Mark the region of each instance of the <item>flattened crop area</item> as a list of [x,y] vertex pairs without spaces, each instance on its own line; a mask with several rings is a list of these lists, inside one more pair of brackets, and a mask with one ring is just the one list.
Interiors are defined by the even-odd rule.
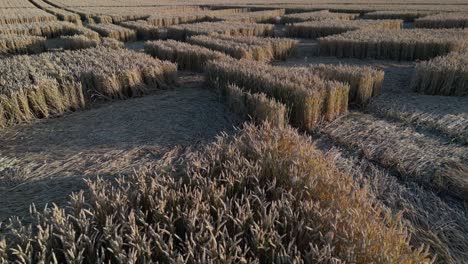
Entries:
[[171,151],[183,151],[185,148],[213,140],[222,131],[232,131],[236,118],[219,102],[216,94],[204,88],[197,75],[182,78],[191,80],[182,84],[183,88],[158,92],[144,97],[103,104],[96,108],[72,113],[61,118],[49,119],[4,130],[1,138],[2,152],[0,159],[3,169],[0,175],[0,219],[4,220],[11,215],[27,216],[29,205],[34,202],[40,209],[46,204],[56,203],[64,205],[69,194],[84,188],[83,178],[100,176],[105,177],[131,173],[134,169],[158,160]]
[[256,0],[252,2],[192,1],[187,6],[173,0],[92,0],[0,0],[0,263],[450,263],[465,263],[468,259],[468,4],[461,0],[412,0],[410,4],[397,0],[388,5],[380,0],[330,0],[308,1]]

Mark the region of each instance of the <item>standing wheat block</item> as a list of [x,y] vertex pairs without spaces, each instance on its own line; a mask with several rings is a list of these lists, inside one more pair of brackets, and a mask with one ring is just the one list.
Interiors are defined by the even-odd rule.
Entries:
[[460,29],[411,29],[399,30],[383,29],[381,30],[361,30],[348,32],[338,35],[324,37],[319,39],[320,54],[325,56],[348,57],[358,58],[362,59],[367,58],[401,60],[426,60],[438,56],[447,54],[453,51],[461,51],[468,46],[468,30]]

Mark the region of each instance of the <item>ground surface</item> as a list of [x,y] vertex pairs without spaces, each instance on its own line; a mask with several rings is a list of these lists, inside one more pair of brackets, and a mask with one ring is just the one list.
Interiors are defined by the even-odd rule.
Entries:
[[191,147],[211,141],[222,131],[232,131],[237,119],[230,114],[214,92],[205,88],[199,75],[185,74],[181,79],[180,85],[173,90],[159,91],[145,97],[104,103],[89,109],[69,114],[63,117],[39,121],[31,124],[20,125],[3,131],[0,140],[2,148],[0,160],[0,221],[12,215],[26,216],[30,202],[34,202],[40,207],[53,202],[62,204],[71,192],[79,190],[83,187],[83,178],[99,175],[103,176],[130,173],[135,168],[160,158],[168,151]]

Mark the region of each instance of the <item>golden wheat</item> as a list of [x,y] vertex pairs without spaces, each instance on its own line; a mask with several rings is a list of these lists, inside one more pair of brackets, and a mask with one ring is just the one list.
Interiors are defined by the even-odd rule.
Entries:
[[441,140],[429,134],[421,133],[410,126],[405,126],[398,123],[377,118],[371,115],[355,112],[337,120],[321,130],[333,141],[357,152],[369,160],[377,162],[382,166],[397,172],[406,181],[412,181],[439,192],[441,191],[464,200],[468,200],[468,164],[466,158],[468,154],[468,148]]
[[417,28],[468,28],[468,12],[462,13],[458,13],[454,12],[452,13],[448,13],[438,14],[421,18],[415,20],[414,26]]
[[90,39],[87,37],[83,35],[75,35],[71,36],[62,36],[58,39],[59,43],[59,47],[60,47],[66,50],[73,50],[91,48],[97,47],[100,43],[100,41],[92,39]]
[[[321,11],[310,12],[298,13],[288,14],[281,17],[281,23],[297,23],[309,21],[333,20],[352,20],[358,18],[360,14],[352,13],[333,13],[327,10],[323,10]],[[347,22],[342,23],[348,23]]]
[[1,75],[0,108],[2,122],[0,126],[5,126],[53,115],[59,115],[67,111],[79,109],[89,102],[101,98],[109,98],[122,99],[143,94],[149,88],[164,88],[173,83],[176,66],[170,63],[157,60],[147,55],[122,49],[118,50],[99,48],[75,51],[67,51],[28,56],[19,56],[2,60],[0,66]]
[[151,25],[147,21],[143,20],[138,20],[136,21],[129,21],[120,23],[121,26],[134,30],[137,34],[137,38],[140,40],[150,40],[163,39],[167,38],[167,34],[165,30],[156,26]]
[[166,27],[174,25],[191,23],[202,22],[216,21],[221,19],[217,17],[228,15],[238,14],[249,11],[245,8],[229,8],[231,9],[210,10],[206,10],[195,12],[186,12],[188,13],[180,12],[175,13],[171,11],[167,13],[159,13],[156,15],[152,15],[145,20],[149,23],[154,26],[161,27]]
[[192,12],[199,12],[205,10],[197,6],[176,6],[172,5],[168,6],[153,6],[129,6],[125,7],[115,6],[88,6],[68,7],[64,9],[78,14],[89,23],[118,23],[133,20],[144,20],[155,14],[176,14]]
[[349,104],[354,105],[363,106],[367,104],[372,97],[379,95],[382,87],[384,76],[384,72],[367,66],[341,65],[331,65],[320,64],[308,66],[306,70],[309,70],[321,77],[328,80],[334,80],[350,84],[349,99]]
[[259,61],[270,61],[274,59],[285,59],[295,51],[298,41],[290,39],[274,38],[246,37],[236,37],[220,35],[206,36],[200,35],[202,36],[194,36],[187,39],[188,42],[194,44],[202,46],[211,49],[223,52],[235,58],[242,59],[251,59]]
[[280,17],[285,14],[285,9],[275,9],[273,10],[266,10],[250,12],[246,12],[237,14],[231,14],[219,16],[215,16],[216,18],[221,20],[234,22],[255,23],[274,23],[279,22]]
[[57,21],[53,21],[49,22],[40,22],[24,24],[2,25],[0,27],[0,34],[30,35],[37,36],[42,36],[48,38],[53,38],[58,37],[64,35],[72,35],[77,33],[77,26],[73,23]]
[[101,40],[100,45],[107,48],[116,49],[121,49],[125,48],[125,43],[124,43],[113,38],[103,37]]
[[43,10],[47,12],[56,16],[59,20],[64,21],[71,22],[78,25],[82,25],[82,22],[79,15],[65,10],[60,8],[55,7],[42,0],[31,0],[31,4],[32,3]]
[[204,70],[205,65],[210,59],[219,60],[228,57],[222,53],[199,46],[172,40],[163,41],[159,40],[160,41],[151,41],[145,43],[145,52],[162,60],[168,60],[177,63],[179,69],[191,70],[200,72]]
[[195,35],[206,35],[219,34],[235,36],[272,36],[274,32],[273,29],[273,25],[261,24],[250,23],[228,22],[204,22],[192,24],[179,25],[168,27],[168,38],[179,40],[184,40],[188,37]]
[[322,20],[320,21],[311,21],[299,23],[294,24],[286,26],[287,35],[291,37],[310,38],[317,38],[326,36],[331,35],[343,33],[348,31],[361,30],[391,29],[401,29],[403,22],[402,20],[352,20],[348,21],[338,20]]
[[124,41],[124,42],[136,40],[137,36],[136,32],[134,30],[112,24],[92,24],[88,25],[88,27],[93,30],[99,33],[101,36],[106,37],[113,38],[120,41]]
[[234,85],[226,85],[223,91],[229,109],[239,115],[245,120],[250,120],[257,124],[261,124],[264,122],[268,122],[274,127],[278,127],[282,128],[286,127],[288,123],[287,114],[287,109],[285,105],[280,103],[273,99],[268,98],[264,93],[253,93],[247,92]]
[[0,37],[0,54],[17,54],[38,53],[46,51],[46,38],[37,36],[13,35],[5,35],[1,34]]
[[37,8],[15,8],[1,9],[0,7],[0,25],[9,24],[32,23],[37,22],[41,22],[54,21],[58,19],[55,16]]
[[328,56],[366,58],[388,59],[397,60],[415,60],[419,59],[424,60],[430,59],[434,57],[447,54],[453,51],[460,51],[468,46],[468,30],[458,29],[419,29],[397,30],[383,29],[385,30],[375,30],[369,31],[363,30],[347,32],[340,35],[330,36],[319,39],[320,54]]
[[28,261],[32,263],[65,262],[90,262],[149,263],[153,262],[224,263],[308,263],[312,261],[328,263],[430,263],[431,259],[423,247],[413,248],[409,243],[409,235],[401,219],[388,213],[382,205],[375,204],[370,193],[356,183],[350,175],[339,172],[330,160],[317,150],[312,142],[291,129],[274,129],[267,125],[259,128],[247,125],[236,137],[222,137],[197,152],[193,151],[178,157],[174,155],[147,168],[142,169],[127,177],[120,177],[116,183],[100,179],[88,183],[89,196],[81,192],[71,196],[69,209],[54,207],[38,213],[33,206],[34,224],[28,225],[15,218],[7,223],[0,237],[0,262]]
[[459,53],[455,52],[448,55],[435,58],[431,60],[418,63],[414,72],[413,77],[412,86],[416,92],[433,95],[468,96],[468,51]]
[[408,10],[399,10],[397,11],[378,11],[367,13],[362,17],[365,19],[401,19],[405,21],[406,22],[412,22],[416,19],[422,17],[423,17],[434,14],[436,12],[432,11],[428,11]]
[[348,85],[334,81],[326,81],[309,71],[301,71],[298,73],[293,70],[286,68],[269,66],[269,65],[249,60],[244,60],[226,59],[224,60],[213,60],[208,62],[206,66],[206,72],[207,80],[211,85],[222,89],[227,85],[234,84],[241,88],[253,93],[264,93],[269,97],[274,98],[288,107],[290,112],[289,114],[292,124],[302,129],[309,130],[313,130],[317,124],[323,121],[330,121],[347,112],[349,87]]

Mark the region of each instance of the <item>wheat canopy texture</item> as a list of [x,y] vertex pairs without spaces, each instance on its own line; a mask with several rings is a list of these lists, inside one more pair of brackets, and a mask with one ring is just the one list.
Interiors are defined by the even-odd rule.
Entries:
[[332,35],[343,33],[348,31],[361,30],[386,29],[401,29],[403,21],[401,20],[351,20],[345,22],[341,20],[333,20],[328,20],[309,21],[305,22],[297,23],[291,25],[287,25],[286,28],[288,36],[292,37],[309,38],[317,38]]
[[323,11],[307,12],[295,13],[291,14],[287,14],[281,17],[281,23],[287,24],[288,23],[297,23],[309,21],[333,20],[335,19],[348,20],[356,19],[360,15],[357,13],[334,13],[327,10],[321,10]]
[[0,239],[0,258],[5,261],[66,262],[78,261],[86,263],[105,262],[198,262],[259,262],[292,261],[299,264],[308,261],[351,261],[357,263],[431,263],[424,248],[414,248],[408,244],[409,237],[399,218],[395,218],[371,203],[366,190],[356,185],[350,176],[339,172],[308,140],[290,129],[274,129],[267,125],[258,128],[249,125],[235,138],[223,137],[198,152],[157,164],[150,168],[141,170],[126,178],[121,178],[114,184],[101,180],[89,183],[90,196],[86,199],[82,192],[71,196],[69,213],[57,207],[37,213],[35,230],[14,220],[7,226]]
[[441,56],[428,61],[424,61],[417,64],[413,77],[412,85],[416,92],[433,95],[443,95],[468,96],[468,50],[460,53],[456,52],[450,54],[446,56]]
[[19,56],[2,60],[0,68],[0,81],[2,85],[0,92],[0,125],[5,126],[21,122],[26,122],[34,119],[63,114],[64,112],[78,109],[83,107],[91,100],[99,98],[110,98],[121,99],[142,94],[148,89],[146,85],[163,88],[173,84],[177,67],[173,64],[154,59],[149,56],[131,51],[100,48],[75,51],[67,51],[60,53],[44,53],[39,55]]
[[152,41],[146,42],[144,48],[146,53],[147,53],[162,60],[168,60],[176,63],[180,69],[192,70],[195,71],[202,72],[208,61],[213,60],[218,60],[227,57],[225,54],[199,46],[172,40],[168,40],[164,41],[161,40],[157,41]]
[[187,41],[190,43],[202,46],[211,49],[226,53],[232,57],[240,59],[248,59],[260,61],[270,61],[274,59],[282,59],[284,60],[294,53],[298,42],[297,40],[282,38],[247,37],[217,35],[209,36],[201,35],[190,37]]
[[468,46],[468,30],[458,29],[409,29],[405,30],[385,29],[379,30],[361,30],[348,32],[338,35],[324,37],[319,39],[320,45],[320,53],[324,55],[341,57],[370,58],[400,60],[426,60],[438,56],[447,54],[454,51],[461,51]]
[[273,35],[273,25],[265,24],[250,23],[234,22],[201,22],[203,23],[188,24],[171,26],[167,28],[168,32],[167,33],[169,38],[177,40],[184,40],[188,37],[195,35],[206,35],[219,34],[235,36],[269,36]]
[[349,85],[340,82],[324,80],[311,71],[301,72],[292,71],[288,68],[276,67],[253,61],[247,60],[242,60],[227,59],[223,60],[213,60],[208,62],[205,70],[208,82],[212,85],[221,89],[226,85],[233,84],[250,92],[255,93],[263,93],[272,98],[284,104],[288,107],[290,120],[297,127],[308,130],[312,130],[320,122],[333,120],[339,116],[345,114],[348,110],[348,101]]

